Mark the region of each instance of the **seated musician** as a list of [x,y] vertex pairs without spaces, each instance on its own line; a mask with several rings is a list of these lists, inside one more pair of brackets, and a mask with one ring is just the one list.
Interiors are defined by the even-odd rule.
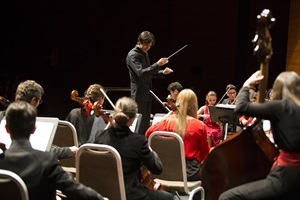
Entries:
[[146,137],[149,137],[153,132],[158,131],[167,131],[174,132],[180,135],[183,139],[184,144],[185,148],[185,154],[187,166],[187,176],[189,181],[200,180],[200,168],[203,161],[209,153],[210,149],[208,142],[207,135],[204,123],[198,119],[197,114],[198,106],[198,102],[196,94],[190,89],[183,89],[179,94],[176,101],[176,109],[173,115],[169,115],[158,122],[149,127],[146,133]]
[[235,187],[224,192],[220,195],[219,200],[248,199],[270,199],[275,200],[279,199],[300,200],[300,135],[299,133],[300,125],[299,121],[300,117],[300,77],[296,72],[290,71],[283,72],[278,75],[273,84],[272,93],[272,100],[260,103],[252,104],[249,100],[249,88],[256,83],[265,77],[261,75],[261,71],[257,71],[245,81],[242,88],[239,93],[235,113],[244,114],[262,119],[270,120],[274,140],[279,150],[279,155],[277,159],[274,163],[268,175],[264,178]]
[[[230,84],[229,83],[226,87],[226,94],[227,98],[225,98],[222,102],[222,104],[226,104],[235,105],[236,101],[237,90],[235,86],[236,85]],[[236,132],[242,129],[241,128],[239,125],[238,119],[238,115],[236,119],[234,119],[234,122],[232,122],[228,123],[228,127],[227,132],[228,130],[228,135],[234,134]]]
[[110,145],[117,149],[121,157],[122,161],[126,195],[126,199],[133,200],[173,200],[173,194],[164,191],[149,189],[144,185],[143,185],[139,179],[141,175],[140,169],[143,164],[152,174],[160,174],[163,169],[162,163],[156,153],[149,148],[147,140],[143,135],[132,132],[129,127],[131,126],[135,119],[138,109],[137,103],[132,99],[128,97],[121,97],[116,103],[113,115],[114,124],[102,132],[97,133],[94,143]]
[[92,112],[91,107],[94,103],[99,101],[102,105],[104,102],[105,97],[104,94],[99,90],[101,89],[105,89],[99,84],[92,84],[85,90],[83,100],[87,100],[91,106],[87,106],[81,105],[83,106],[79,108],[75,108],[70,111],[65,120],[71,122],[74,126],[77,132],[78,142],[79,146],[80,146],[85,143],[92,142],[94,139],[96,132],[104,130],[107,124],[101,116],[99,117],[98,117],[90,112]]
[[228,84],[226,87],[226,92],[227,98],[225,98],[222,102],[222,104],[235,104],[236,94],[237,94],[236,87],[232,84]]
[[175,102],[176,102],[177,97],[179,93],[179,92],[183,90],[183,86],[178,82],[172,82],[172,83],[168,85],[167,90],[170,94],[167,97],[167,107],[168,105],[171,109],[173,107],[174,103]]
[[[10,147],[5,151],[4,156],[0,154],[0,169],[4,169],[9,170],[17,174],[25,183],[27,187],[30,200],[52,200],[56,199],[56,190],[60,190],[68,199],[87,200],[103,200],[103,197],[93,189],[85,186],[75,181],[71,175],[63,169],[59,163],[55,154],[51,152],[45,152],[33,149],[29,140],[31,134],[34,134],[36,127],[36,120],[37,112],[36,108],[25,101],[21,100],[13,102],[9,105],[6,111],[6,122],[5,127],[12,140]],[[1,199],[11,199],[4,196],[1,196]]]
[[202,118],[206,126],[207,134],[210,147],[214,147],[218,145],[220,142],[223,136],[221,128],[221,124],[218,122],[214,122],[211,120],[209,111],[208,106],[213,106],[215,105],[217,100],[217,96],[216,92],[212,91],[209,91],[206,96],[206,98],[205,105],[200,107],[197,113],[198,118]]
[[[18,86],[15,93],[15,101],[25,101],[29,103],[36,108],[42,103],[42,97],[44,93],[44,89],[43,88],[40,84],[33,80],[26,80],[22,82],[18,84]],[[75,156],[76,153],[78,149],[76,146],[66,147],[55,147],[54,144],[51,148],[51,151],[56,153],[59,160],[72,157]],[[0,122],[4,116],[6,111],[4,110],[0,112],[0,116],[2,116],[2,118],[0,118]],[[5,146],[2,146],[1,150],[5,151]]]

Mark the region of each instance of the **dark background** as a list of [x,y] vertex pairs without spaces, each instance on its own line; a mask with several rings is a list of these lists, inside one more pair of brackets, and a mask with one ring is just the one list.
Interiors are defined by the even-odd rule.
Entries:
[[[205,103],[205,94],[210,90],[216,91],[220,99],[223,95],[227,84],[232,83],[239,89],[248,76],[259,69],[259,63],[253,55],[253,46],[251,42],[255,34],[257,22],[256,16],[265,8],[270,9],[277,22],[270,30],[273,40],[273,49],[274,53],[270,62],[269,87],[279,73],[285,70],[289,13],[289,0],[212,0],[208,1],[194,0],[120,0],[116,1],[90,0],[25,0],[2,0],[0,7],[0,95],[12,100],[18,83],[26,79],[34,79],[44,87],[46,93],[43,98],[44,102],[39,108],[39,115],[58,117],[63,120],[71,109],[80,105],[76,102],[71,100],[69,95],[73,89],[78,90],[79,96],[83,96],[84,91],[90,84],[99,83],[105,87],[122,87],[129,88],[129,76],[125,61],[126,56],[129,50],[134,47],[138,34],[146,29],[150,31],[156,36],[156,44],[149,52],[151,61],[155,62],[162,57],[167,57],[186,44],[188,45],[184,50],[171,58],[168,66],[175,71],[165,79],[153,79],[154,91],[163,101],[168,94],[166,88],[172,81],[178,81],[186,88],[192,88],[198,95],[199,106]],[[110,99],[114,102],[121,96],[129,96],[131,92],[107,92]],[[152,113],[165,112],[162,106],[154,99]],[[110,103],[106,102],[105,108],[111,109]]]

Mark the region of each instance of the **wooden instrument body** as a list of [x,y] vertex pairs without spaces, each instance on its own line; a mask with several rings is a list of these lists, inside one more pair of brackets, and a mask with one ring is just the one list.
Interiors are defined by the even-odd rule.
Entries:
[[159,190],[164,191],[163,187],[160,184],[160,183],[155,182],[151,176],[150,172],[143,164],[140,169],[141,173],[140,174],[140,182],[149,189],[152,190]]
[[217,200],[220,194],[224,191],[233,187],[252,181],[264,178],[269,172],[273,163],[273,158],[278,155],[278,151],[274,145],[267,137],[262,129],[261,121],[257,121],[254,125],[242,131],[235,134],[213,149],[205,160],[205,161],[202,167],[201,176],[202,184],[206,192],[205,199],[208,200]]

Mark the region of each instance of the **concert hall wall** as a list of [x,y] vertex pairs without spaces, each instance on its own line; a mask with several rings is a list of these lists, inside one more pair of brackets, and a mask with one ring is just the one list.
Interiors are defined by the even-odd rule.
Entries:
[[[220,98],[224,94],[226,85],[230,83],[234,84],[239,88],[247,77],[259,68],[259,64],[253,54],[252,40],[256,30],[256,17],[263,9],[268,8],[276,19],[276,23],[270,30],[273,40],[273,47],[274,53],[270,63],[269,87],[278,73],[285,70],[289,13],[289,0],[222,0],[210,1],[188,0],[146,0],[142,1],[132,0],[105,1],[95,0],[81,1],[77,0],[69,1],[38,0],[30,1],[9,0],[0,2],[1,45],[0,66],[1,70],[0,95],[12,100],[17,84],[24,79],[34,79],[44,87],[46,93],[43,98],[44,102],[39,107],[39,116],[54,116],[64,119],[70,110],[80,105],[70,99],[71,90],[79,90],[79,97],[90,84],[99,83],[106,87],[122,87],[129,88],[129,77],[125,62],[127,52],[135,45],[138,34],[145,30],[152,31],[156,38],[156,44],[149,52],[151,61],[155,62],[162,57],[167,57],[183,46],[187,44],[186,48],[171,58],[167,66],[173,69],[174,73],[161,80],[153,80],[153,91],[164,101],[168,93],[166,89],[170,82],[179,81],[186,88],[193,88],[199,97],[199,105],[204,104],[206,93],[210,90],[215,90]],[[113,102],[123,95],[130,96],[128,92],[107,92]],[[154,100],[152,114],[165,112],[162,106]],[[107,101],[106,108],[112,109]]]

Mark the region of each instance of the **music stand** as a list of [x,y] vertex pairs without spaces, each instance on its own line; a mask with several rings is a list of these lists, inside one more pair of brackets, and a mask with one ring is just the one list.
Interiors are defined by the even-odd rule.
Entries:
[[236,127],[235,124],[237,118],[234,112],[235,105],[225,104],[219,104],[215,106],[208,106],[209,111],[210,113],[210,117],[212,122],[221,122],[223,127],[223,131],[222,129],[223,135],[223,139],[224,141],[227,137],[228,131],[228,124],[231,123],[233,124],[233,130],[231,131],[235,132],[236,131]]

